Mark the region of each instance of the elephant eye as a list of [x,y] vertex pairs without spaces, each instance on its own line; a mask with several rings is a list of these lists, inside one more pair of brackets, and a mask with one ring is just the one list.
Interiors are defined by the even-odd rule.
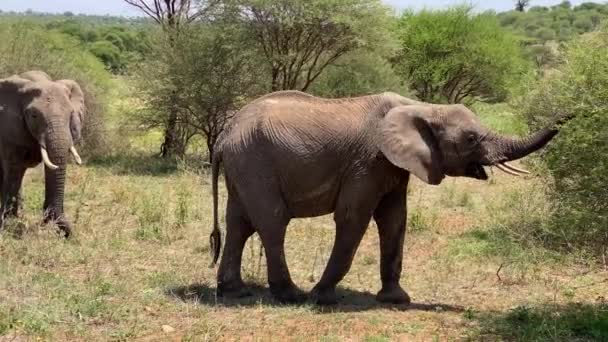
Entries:
[[468,133],[467,136],[467,142],[472,145],[473,144],[477,143],[478,139],[477,140],[477,135],[476,135],[473,133]]

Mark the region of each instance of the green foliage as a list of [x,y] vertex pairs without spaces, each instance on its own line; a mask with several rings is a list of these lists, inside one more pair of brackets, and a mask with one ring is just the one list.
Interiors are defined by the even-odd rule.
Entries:
[[57,20],[46,24],[47,28],[53,29],[72,36],[78,39],[89,51],[100,59],[112,72],[117,73],[124,72],[128,64],[142,57],[149,50],[149,39],[142,29],[138,27],[109,25],[93,26],[86,22],[79,21],[72,19],[66,20]]
[[389,45],[394,41],[390,34],[390,26],[393,22],[389,9],[379,0],[247,0],[240,3],[249,15],[243,16],[243,20],[248,24],[261,55],[264,55],[270,78],[272,90],[296,89],[306,91],[324,71],[326,67],[335,63],[343,56],[358,49],[380,48],[381,53],[388,53]]
[[72,37],[82,44],[79,48],[87,50],[100,59],[108,69],[115,73],[121,73],[125,71],[127,65],[141,58],[149,48],[149,40],[145,29],[149,27],[139,19],[128,19],[124,18],[88,16],[37,14],[33,13],[28,15],[18,15],[14,14],[0,15],[0,19],[7,22],[17,22],[25,20],[32,25],[42,27],[49,31],[61,33]]
[[[534,43],[540,44],[557,39],[561,41],[567,41],[576,37],[576,35],[593,31],[597,29],[602,21],[608,16],[608,5],[596,3],[583,3],[572,8],[570,2],[566,1],[552,7],[533,6],[526,12],[514,11],[509,11],[498,14],[498,18],[502,26],[511,28],[518,33],[533,39]],[[548,33],[552,30],[554,34]]]
[[456,7],[445,10],[425,10],[415,13],[410,11],[403,14],[399,22],[398,34],[402,48],[395,59],[395,68],[404,81],[408,82],[419,98],[425,101],[456,103],[472,101],[479,98],[494,100],[505,99],[509,83],[513,81],[525,64],[520,54],[519,41],[512,35],[501,27],[492,13],[473,14],[470,7]]
[[548,228],[551,234],[548,242],[558,247],[570,250],[580,248],[601,255],[605,253],[608,245],[608,158],[608,69],[608,34],[606,30],[602,31],[584,36],[568,45],[565,51],[565,62],[554,72],[532,85],[520,102],[524,113],[532,125],[537,127],[545,123],[554,113],[561,112],[573,113],[577,116],[565,125],[544,155],[548,170],[555,179],[553,198],[555,208],[552,221]]
[[328,67],[315,82],[309,91],[319,96],[334,98],[354,96],[391,91],[407,96],[410,91],[404,86],[387,59],[376,53],[358,50],[344,57],[334,65]]
[[120,49],[118,48],[112,43],[108,41],[96,41],[89,46],[90,52],[100,59],[104,64],[112,69],[119,69],[124,67],[124,63],[121,59]]
[[36,69],[45,71],[54,79],[73,79],[77,81],[85,93],[85,101],[87,105],[87,112],[83,134],[85,154],[100,153],[106,148],[104,133],[104,117],[109,84],[109,76],[102,65],[94,56],[83,49],[81,44],[69,36],[55,31],[46,31],[42,28],[27,21],[19,21],[12,23],[0,23],[0,78]]
[[498,133],[510,135],[525,135],[528,131],[528,127],[524,118],[514,109],[507,103],[490,104],[482,102],[477,102],[470,107],[480,119],[482,123],[494,131]]

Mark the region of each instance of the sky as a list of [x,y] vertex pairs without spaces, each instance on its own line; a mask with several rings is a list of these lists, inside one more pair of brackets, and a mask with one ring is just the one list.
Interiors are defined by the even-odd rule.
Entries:
[[[134,8],[128,5],[122,0],[0,0],[0,10],[7,11],[25,11],[29,9],[39,12],[61,13],[66,11],[70,11],[78,14],[83,13],[85,14],[130,16],[139,15],[139,12]],[[439,8],[463,3],[463,0],[382,0],[386,3],[398,9],[402,9],[411,8],[415,9],[428,8]],[[468,3],[472,3],[476,9],[481,10],[493,9],[497,11],[505,11],[513,8],[514,0],[467,0]],[[551,6],[559,3],[563,0],[531,0],[531,6]],[[574,5],[591,0],[569,0]]]

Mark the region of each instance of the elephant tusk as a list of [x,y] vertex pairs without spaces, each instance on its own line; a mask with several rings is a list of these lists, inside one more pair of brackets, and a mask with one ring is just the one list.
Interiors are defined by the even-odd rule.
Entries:
[[493,166],[495,166],[502,171],[508,174],[515,176],[517,176],[521,175],[507,168],[501,164],[496,164]]
[[57,165],[53,164],[50,160],[47,152],[45,148],[41,147],[41,153],[43,161],[46,166],[47,167],[52,170],[55,170],[59,168]]
[[526,174],[530,174],[530,172],[524,169],[519,168],[511,165],[505,162],[503,162],[502,165],[506,167],[506,168],[519,173]]
[[73,156],[75,160],[75,161],[78,165],[82,165],[82,160],[74,146],[71,146],[69,150],[70,150],[70,152]]

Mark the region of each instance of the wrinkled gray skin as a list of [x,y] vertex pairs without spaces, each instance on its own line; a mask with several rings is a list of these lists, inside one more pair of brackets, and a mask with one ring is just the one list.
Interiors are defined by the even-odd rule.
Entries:
[[247,295],[240,273],[243,248],[246,241],[255,231],[259,234],[266,253],[270,291],[281,302],[297,302],[305,298],[290,278],[284,251],[286,227],[292,218],[312,217],[333,213],[336,226],[335,242],[325,271],[313,290],[313,297],[318,304],[336,303],[335,287],[350,268],[356,250],[372,218],[376,221],[379,230],[381,259],[380,266],[382,286],[376,298],[381,302],[408,303],[410,298],[400,285],[404,239],[406,230],[406,193],[410,173],[429,184],[439,184],[447,176],[460,176],[486,180],[487,176],[483,167],[521,158],[543,147],[558,132],[555,124],[522,140],[501,136],[486,129],[469,109],[461,105],[433,105],[415,101],[390,93],[347,99],[328,100],[293,91],[273,93],[257,99],[240,110],[218,142],[213,158],[212,177],[214,208],[214,229],[210,237],[215,263],[219,256],[221,242],[217,214],[217,186],[219,166],[223,160],[228,194],[226,220],[226,241],[217,276],[219,295]]
[[[1,185],[0,232],[3,228],[5,218],[10,215],[17,216],[21,203],[20,189],[26,169],[34,167],[43,161],[43,153],[47,152],[50,164],[45,162],[45,185],[44,218],[45,222],[54,221],[67,238],[71,232],[71,225],[64,215],[63,204],[67,161],[70,150],[81,138],[82,126],[85,110],[83,93],[77,83],[71,80],[52,81],[48,75],[41,71],[30,71],[25,73],[0,80],[0,175]],[[74,156],[79,163],[79,157]]]

